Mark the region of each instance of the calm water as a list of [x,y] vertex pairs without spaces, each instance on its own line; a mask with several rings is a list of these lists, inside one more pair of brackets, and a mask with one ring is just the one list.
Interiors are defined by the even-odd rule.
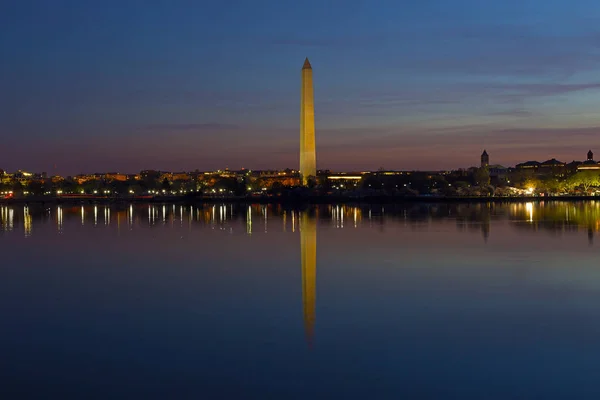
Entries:
[[274,206],[207,206],[203,208],[167,205],[29,208],[0,206],[2,264],[0,268],[0,398],[228,398],[253,399],[362,398],[545,398],[599,398],[600,310],[600,203],[586,203],[421,205],[364,207],[330,206],[293,211]]

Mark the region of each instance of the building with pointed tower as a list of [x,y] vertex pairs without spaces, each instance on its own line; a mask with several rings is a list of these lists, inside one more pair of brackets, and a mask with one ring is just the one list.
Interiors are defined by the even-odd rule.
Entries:
[[302,184],[306,186],[311,178],[316,179],[316,160],[315,137],[314,110],[314,99],[313,84],[312,67],[307,57],[302,68],[301,91],[301,105],[300,128],[300,165],[299,169],[302,180]]
[[489,157],[487,151],[484,149],[483,153],[481,155],[481,168],[484,168],[489,166]]
[[508,169],[501,165],[497,164],[491,165],[489,161],[489,155],[485,149],[481,155],[481,165],[480,163],[481,168],[487,168],[490,178],[494,178],[496,182],[499,179],[505,179]]
[[594,155],[593,153],[590,149],[587,154],[587,160],[581,163],[577,168],[578,171],[585,170],[600,170],[600,164],[593,159]]

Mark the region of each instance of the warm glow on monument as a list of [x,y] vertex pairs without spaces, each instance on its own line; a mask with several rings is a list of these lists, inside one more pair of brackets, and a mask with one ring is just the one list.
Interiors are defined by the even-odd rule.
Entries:
[[307,185],[309,177],[316,177],[316,171],[315,131],[314,118],[314,97],[312,75],[312,67],[307,57],[302,69],[301,102],[300,135],[300,173],[302,177],[302,181],[303,185]]

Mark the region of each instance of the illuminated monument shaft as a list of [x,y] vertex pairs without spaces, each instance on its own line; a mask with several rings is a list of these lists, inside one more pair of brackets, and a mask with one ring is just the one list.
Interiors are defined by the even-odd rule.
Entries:
[[301,104],[300,139],[300,173],[302,177],[303,185],[307,185],[309,177],[316,177],[316,162],[315,139],[314,108],[314,95],[313,90],[312,67],[307,57],[302,69]]
[[306,212],[303,212],[300,217],[301,260],[302,273],[303,313],[306,338],[311,346],[314,334],[316,299],[316,221],[308,216]]

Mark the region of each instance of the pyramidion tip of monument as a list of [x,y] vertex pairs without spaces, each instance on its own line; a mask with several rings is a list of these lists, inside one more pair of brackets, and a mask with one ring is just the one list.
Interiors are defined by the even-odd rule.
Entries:
[[311,65],[307,57],[306,56],[304,64],[302,69],[312,69]]

